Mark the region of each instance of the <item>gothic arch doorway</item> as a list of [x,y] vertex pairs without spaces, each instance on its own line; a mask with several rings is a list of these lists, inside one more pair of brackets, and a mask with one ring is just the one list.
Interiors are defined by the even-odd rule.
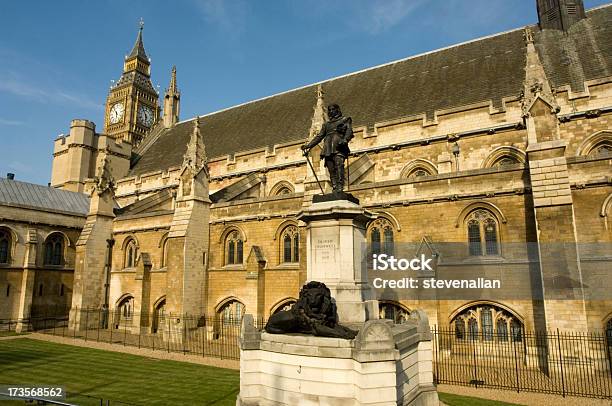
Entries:
[[152,324],[152,333],[156,333],[162,329],[165,321],[165,317],[166,299],[164,296],[163,298],[159,299],[154,306],[154,310]]

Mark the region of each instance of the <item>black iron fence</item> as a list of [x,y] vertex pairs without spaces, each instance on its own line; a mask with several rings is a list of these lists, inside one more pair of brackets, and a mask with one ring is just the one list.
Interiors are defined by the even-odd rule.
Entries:
[[[433,369],[435,382],[451,384],[577,396],[612,398],[612,338],[604,332],[532,332],[521,330],[499,334],[495,332],[458,332],[454,329],[432,327]],[[59,311],[40,312],[24,320],[0,320],[0,332],[24,330],[78,339],[161,351],[227,359],[239,359],[239,346],[240,320],[222,315],[206,316],[136,313],[115,310],[93,309],[63,309]],[[257,328],[263,328],[266,320],[260,319],[256,321]]]
[[[64,337],[147,349],[225,359],[239,359],[239,348],[240,320],[219,314],[214,316],[197,316],[185,314],[135,313],[109,309],[63,309],[59,312],[39,312],[26,319],[18,320],[0,320],[0,331],[30,331]],[[259,318],[255,323],[260,328],[265,325],[265,320]]]
[[442,383],[514,390],[576,396],[612,398],[612,342],[604,332],[529,332],[521,330],[518,334],[501,334],[489,333],[460,334],[452,328],[442,329],[433,327],[432,334],[434,379],[438,383]]

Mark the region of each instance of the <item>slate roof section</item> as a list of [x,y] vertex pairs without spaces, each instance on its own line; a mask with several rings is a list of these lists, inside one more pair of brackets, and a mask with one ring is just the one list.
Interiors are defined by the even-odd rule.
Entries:
[[86,194],[78,193],[30,183],[0,178],[0,205],[16,206],[81,216],[86,216],[89,210],[90,199]]
[[[526,48],[524,37],[524,28],[511,31],[398,61],[322,82],[326,103],[340,103],[344,114],[352,116],[354,127],[365,126],[372,128],[378,123],[424,114],[431,120],[435,111],[491,101],[495,108],[501,107],[503,98],[519,96],[523,89]],[[316,84],[308,86],[206,115],[201,116],[201,129],[209,159],[263,147],[306,139],[311,123],[312,114],[316,99]],[[612,27],[609,23],[612,6],[588,11],[588,19],[574,25],[570,34],[576,49],[574,61],[580,65],[585,81],[609,74],[610,46]],[[187,121],[165,130],[154,143],[141,150],[129,175],[139,175],[180,165],[183,157],[192,127],[191,121]],[[546,72],[555,87],[571,81],[566,69],[560,67],[561,53],[567,46],[561,41],[557,41],[557,33],[541,32],[533,26],[538,51],[543,55]]]

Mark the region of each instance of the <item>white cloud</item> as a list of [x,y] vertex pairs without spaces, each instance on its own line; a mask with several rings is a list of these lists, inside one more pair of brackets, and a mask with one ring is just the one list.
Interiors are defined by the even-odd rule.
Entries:
[[34,84],[32,80],[27,80],[13,73],[0,73],[0,92],[10,93],[16,96],[46,104],[52,103],[56,103],[76,105],[90,109],[99,111],[103,110],[102,104],[91,99],[86,96],[75,94],[71,92],[51,87],[47,87],[39,84]]
[[20,161],[11,161],[7,166],[9,169],[14,171],[17,173],[35,173],[34,169],[32,165],[26,164]]
[[207,22],[216,25],[226,33],[235,36],[242,32],[245,28],[248,10],[248,4],[241,0],[227,1],[229,0],[195,0],[196,6]]
[[361,31],[373,35],[386,31],[401,23],[427,0],[352,0],[348,1],[310,0],[294,0],[290,3],[297,17],[306,17],[312,19],[317,26],[322,22],[327,23],[325,35],[335,32],[341,31],[344,37],[349,30]]
[[26,125],[26,123],[22,121],[0,118],[0,125],[11,126],[22,126]]
[[422,0],[375,0],[367,2],[367,6],[360,13],[364,28],[369,32],[373,34],[389,29],[396,25],[409,15],[421,4]]

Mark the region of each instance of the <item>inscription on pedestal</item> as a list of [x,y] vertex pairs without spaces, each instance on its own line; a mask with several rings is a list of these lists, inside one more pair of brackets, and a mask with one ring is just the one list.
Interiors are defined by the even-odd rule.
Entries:
[[336,253],[338,248],[338,244],[337,239],[327,237],[325,238],[315,238],[314,249],[314,262],[319,265],[323,265],[328,264],[333,265],[336,261]]

